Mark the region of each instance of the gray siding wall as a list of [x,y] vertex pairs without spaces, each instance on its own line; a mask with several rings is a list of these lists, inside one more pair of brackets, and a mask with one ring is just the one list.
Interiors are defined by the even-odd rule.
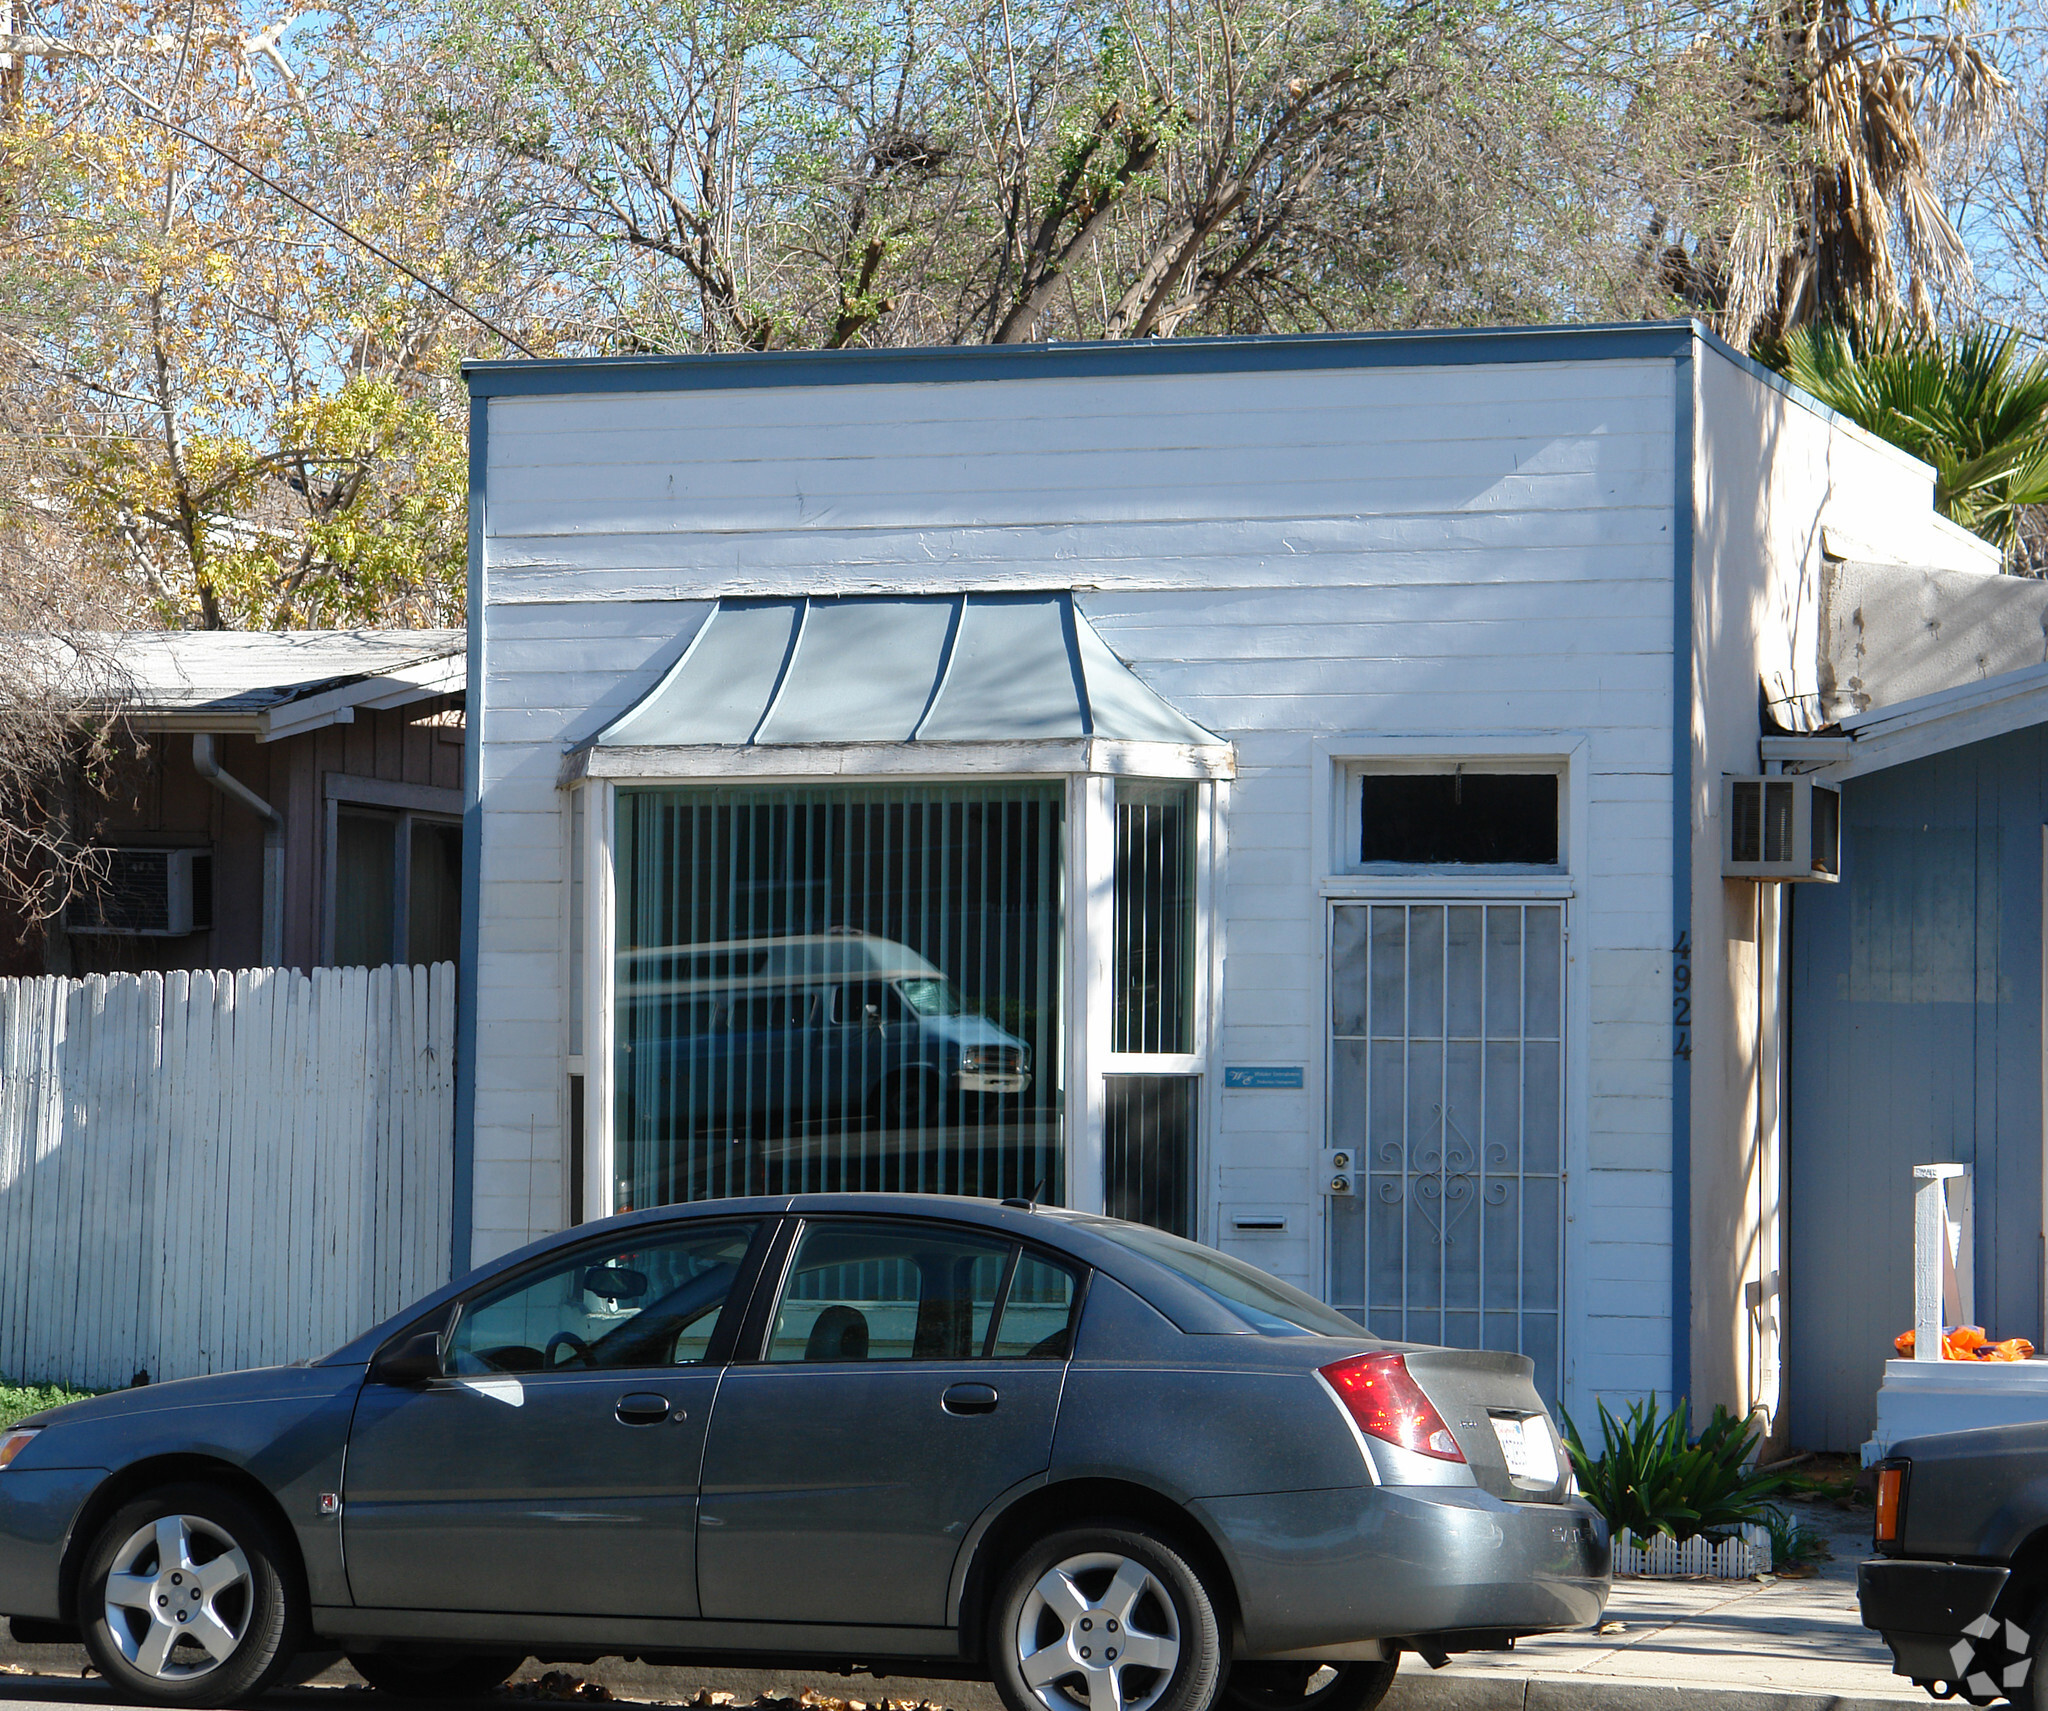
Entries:
[[1794,887],[1789,1141],[1792,1234],[1788,1286],[1791,1434],[1800,1447],[1851,1450],[1871,1432],[1875,1393],[1895,1334],[1911,1326],[1911,1166],[1946,1160],[1973,1166],[1977,1200],[1976,1316],[1994,1334],[2042,1341],[2042,841],[2048,801],[2048,731],[2035,728],[1848,782],[1844,792],[1844,882]]

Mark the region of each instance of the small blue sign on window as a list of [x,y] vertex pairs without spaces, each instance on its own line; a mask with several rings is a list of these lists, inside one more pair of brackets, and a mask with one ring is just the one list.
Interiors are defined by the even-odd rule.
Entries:
[[1305,1084],[1304,1069],[1300,1066],[1226,1066],[1224,1073],[1224,1086],[1230,1089],[1302,1090]]

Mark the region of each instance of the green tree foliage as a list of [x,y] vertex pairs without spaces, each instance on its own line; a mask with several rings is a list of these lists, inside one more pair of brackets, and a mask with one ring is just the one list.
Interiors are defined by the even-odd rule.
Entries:
[[1893,316],[1805,326],[1759,350],[1771,365],[1838,412],[1935,467],[1935,503],[1943,514],[1998,546],[2012,560],[2019,554],[2029,508],[2048,504],[2048,358],[2030,354],[2027,342],[2014,330],[1982,327],[1955,334],[1923,333]]
[[458,161],[507,185],[525,209],[531,257],[563,283],[593,349],[896,345],[1561,319],[1614,311],[1616,280],[1630,293],[1629,244],[1597,190],[1616,165],[1597,79],[1576,78],[1549,19],[1509,0],[911,0],[440,0],[383,15],[370,40],[408,39],[408,59],[437,67],[412,109]]

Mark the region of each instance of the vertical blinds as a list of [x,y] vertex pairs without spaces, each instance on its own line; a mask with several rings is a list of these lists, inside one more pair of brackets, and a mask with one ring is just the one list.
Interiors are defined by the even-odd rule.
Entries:
[[615,1203],[620,1209],[737,1194],[872,1189],[1064,1198],[1061,1062],[1063,784],[1002,781],[986,785],[752,786],[624,789],[618,794]]
[[1116,853],[1114,886],[1113,1049],[1124,1053],[1181,1054],[1193,1051],[1194,1022],[1193,843],[1193,789],[1188,785],[1119,782],[1116,793]]

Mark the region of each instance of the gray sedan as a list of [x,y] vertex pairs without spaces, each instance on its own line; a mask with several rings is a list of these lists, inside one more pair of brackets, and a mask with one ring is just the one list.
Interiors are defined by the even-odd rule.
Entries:
[[112,1687],[155,1705],[231,1704],[346,1655],[375,1687],[411,1695],[478,1693],[525,1659],[774,1664],[989,1679],[1018,1711],[1361,1711],[1383,1696],[1404,1648],[1430,1660],[1596,1620],[1609,1585],[1606,1532],[1581,1499],[1522,1357],[1382,1343],[1304,1293],[1225,1255],[1137,1225],[1010,1202],[842,1194],[717,1202],[618,1217],[545,1240],[460,1279],[319,1362],[122,1391],[36,1416],[0,1440],[0,1604],[23,1642],[82,1639]]

